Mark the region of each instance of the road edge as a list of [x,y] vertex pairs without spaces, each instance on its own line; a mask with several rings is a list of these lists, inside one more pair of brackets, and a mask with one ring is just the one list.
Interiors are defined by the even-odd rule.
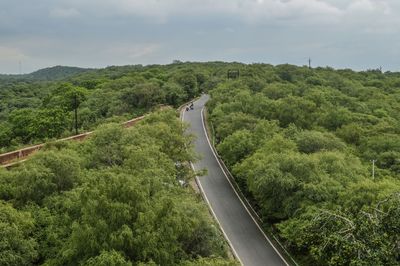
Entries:
[[[268,237],[262,228],[257,220],[244,202],[242,198],[237,191],[237,190],[228,176],[227,172],[226,171],[222,165],[220,161],[220,159],[215,150],[215,149],[211,143],[208,135],[207,128],[205,121],[204,114],[205,107],[203,107],[201,111],[201,116],[203,127],[207,140],[208,143],[212,151],[212,152],[216,159],[224,175],[229,183],[242,204],[256,225],[262,234],[275,251],[279,256],[284,263],[288,266],[290,266],[290,265]],[[255,212],[253,208],[251,206],[247,201],[246,199],[245,199],[247,203],[252,210],[254,212]],[[260,219],[260,217],[256,214],[257,218]]]
[[[197,175],[196,174],[195,179],[196,184],[199,189],[200,193],[208,208],[215,221],[216,221],[231,251],[231,252],[236,260],[240,263],[240,265],[244,266],[244,265],[233,246],[232,242],[229,239],[221,224],[216,215],[207,197],[199,180]],[[183,107],[185,106],[184,104],[181,110],[179,110],[180,114],[180,119],[182,123],[184,123],[184,119],[185,111]],[[194,172],[196,171],[192,162],[189,163],[191,167]]]

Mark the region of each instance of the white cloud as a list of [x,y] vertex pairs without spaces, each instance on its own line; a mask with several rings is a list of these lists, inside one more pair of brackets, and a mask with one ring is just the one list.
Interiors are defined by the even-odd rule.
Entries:
[[70,18],[75,17],[80,15],[80,12],[77,10],[73,8],[61,8],[57,7],[59,8],[55,8],[50,11],[50,16],[54,18]]
[[305,23],[310,24],[314,23],[317,28],[321,24],[331,23],[336,24],[343,21],[342,25],[351,25],[353,21],[357,23],[361,21],[366,25],[373,24],[373,19],[389,21],[397,20],[397,15],[400,11],[398,0],[349,0],[345,1],[341,0],[116,0],[112,1],[102,0],[90,0],[85,3],[91,2],[106,9],[109,14],[145,17],[156,23],[165,23],[172,19],[179,17],[185,17],[190,19],[197,18],[206,18],[212,16],[215,18],[225,18],[234,19],[249,24],[287,23],[300,24]]
[[395,14],[400,11],[400,7],[396,7],[392,1],[382,0],[353,0],[347,7],[342,18],[342,25],[347,25],[347,30],[353,29],[368,34],[394,34],[400,30],[400,18]]
[[152,56],[157,52],[158,52],[160,48],[160,44],[150,43],[146,43],[142,44],[116,44],[109,46],[111,47],[106,48],[104,52],[109,56],[112,57],[112,56],[121,58],[125,57],[126,58],[135,60],[138,59],[138,60],[143,58]]
[[381,12],[384,14],[389,14],[391,10],[389,5],[388,2],[384,1],[380,1],[362,0],[354,0],[349,3],[347,10],[347,11],[353,13],[370,13]]
[[247,5],[246,10],[239,10],[238,14],[243,16],[248,21],[256,23],[261,23],[267,21],[271,21],[288,20],[300,22],[335,22],[342,12],[342,11],[334,6],[324,2],[316,0],[266,0],[260,3],[255,3],[251,0]]
[[178,15],[183,16],[196,16],[222,15],[235,17],[251,23],[260,22],[267,20],[292,17],[299,17],[302,15],[308,18],[314,16],[321,18],[325,18],[328,16],[338,16],[342,12],[338,8],[331,4],[317,0],[221,0],[217,1],[213,0],[163,0],[117,0],[112,2],[114,7],[118,12],[125,14],[129,14],[154,18],[158,21],[166,21],[167,19]]
[[159,45],[155,44],[147,44],[145,45],[141,45],[129,47],[127,50],[127,56],[132,59],[136,59],[141,58],[148,56],[154,55],[154,53],[158,51],[160,47]]
[[[222,19],[227,18],[239,21],[247,24],[290,23],[298,25],[315,23],[316,27],[327,23],[336,24],[344,20],[346,24],[350,24],[354,21],[362,21],[366,24],[372,24],[371,18],[383,19],[380,16],[385,16],[385,20],[393,20],[400,11],[397,0],[112,0],[70,0],[68,1],[64,0],[66,4],[86,12],[93,12],[101,16],[118,17],[125,16],[134,16],[148,19],[147,22],[160,23],[166,23],[173,19],[180,18],[192,19],[213,17],[216,19]],[[75,16],[79,14],[78,10],[72,9],[56,9],[53,11],[54,15],[62,17]]]
[[[336,64],[364,67],[367,61],[370,65],[390,63],[392,67],[400,68],[398,61],[398,44],[400,40],[400,0],[394,0],[56,0],[30,0],[4,1],[0,0],[0,73],[7,70],[11,62],[23,61],[26,68],[30,61],[33,68],[50,64],[60,64],[102,66],[110,64],[143,63],[155,63],[168,62],[181,56],[189,61],[198,58],[205,60],[225,59],[224,60],[279,62],[302,62],[311,55],[317,63],[319,58],[324,58],[323,65]],[[30,57],[25,60],[27,53]]]
[[231,18],[253,23],[267,20],[291,17],[297,17],[305,16],[306,18],[315,17],[325,18],[328,16],[336,16],[340,14],[341,10],[333,4],[322,0],[112,0],[70,0],[68,1],[64,0],[66,4],[84,10],[92,10],[94,6],[96,12],[104,16],[123,15],[127,16],[131,15],[151,18],[155,22],[165,22],[177,16],[190,18],[198,16],[206,17],[211,16],[231,16]]

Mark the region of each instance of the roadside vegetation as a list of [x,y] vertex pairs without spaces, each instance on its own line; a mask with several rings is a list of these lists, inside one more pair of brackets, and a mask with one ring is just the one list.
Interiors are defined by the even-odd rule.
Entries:
[[[0,75],[0,150],[3,152],[40,142],[47,142],[44,148],[27,161],[9,170],[0,169],[0,265],[180,265],[184,266],[205,265],[237,266],[230,254],[225,241],[202,199],[187,185],[194,175],[188,163],[196,158],[191,149],[191,137],[184,134],[185,126],[179,120],[174,108],[193,98],[214,85],[214,73],[221,63],[211,63],[207,65],[176,63],[169,65],[110,67],[98,70],[60,67],[44,69],[28,75]],[[82,142],[50,142],[55,139],[75,134],[74,108],[78,110],[78,132],[95,129],[94,135]],[[123,129],[119,123],[151,111],[154,113],[131,129]],[[161,111],[155,112],[160,105],[170,105]]]
[[217,149],[235,177],[236,181],[261,215],[266,228],[273,224],[284,243],[303,265],[400,265],[400,74],[374,70],[363,72],[325,68],[310,69],[288,65],[273,66],[269,65],[242,65],[240,69],[240,78],[222,83],[211,91],[211,101],[207,104],[211,123],[214,129]]
[[74,142],[50,143],[26,162],[10,170],[0,169],[0,265],[188,265],[214,265],[229,266],[238,264],[229,258],[226,243],[217,225],[212,219],[205,204],[199,195],[195,195],[192,189],[181,185],[192,179],[194,174],[190,169],[187,162],[195,159],[190,148],[191,138],[184,136],[184,127],[177,117],[176,111],[171,109],[152,114],[133,128],[123,129],[117,124],[107,124],[100,126],[88,140],[80,143]]
[[79,132],[91,130],[106,122],[119,122],[134,118],[152,110],[161,105],[170,105],[176,107],[191,99],[203,91],[213,86],[221,75],[217,71],[219,66],[225,67],[223,63],[217,63],[201,64],[176,62],[168,65],[110,67],[96,70],[61,67],[56,67],[37,71],[29,75],[0,75],[0,152],[10,151],[22,147],[75,134],[75,108],[78,114],[77,124]]

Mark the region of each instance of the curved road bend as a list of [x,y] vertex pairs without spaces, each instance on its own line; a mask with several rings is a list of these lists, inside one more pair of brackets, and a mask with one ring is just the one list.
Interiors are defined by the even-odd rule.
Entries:
[[205,169],[209,170],[207,176],[198,177],[198,181],[205,196],[207,201],[210,206],[235,254],[244,266],[289,265],[276,250],[255,222],[235,192],[217,161],[206,136],[202,116],[202,110],[209,97],[208,95],[204,95],[194,103],[194,110],[184,111],[183,120],[190,124],[188,131],[196,135],[195,147],[195,151],[201,155],[202,159],[193,165],[195,170]]

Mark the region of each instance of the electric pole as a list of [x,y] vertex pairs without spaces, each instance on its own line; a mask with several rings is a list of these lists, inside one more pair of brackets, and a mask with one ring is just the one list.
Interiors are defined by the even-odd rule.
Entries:
[[78,119],[77,106],[78,108],[77,103],[77,96],[75,92],[74,99],[74,107],[75,111],[74,109],[75,115],[75,132],[77,136],[78,134]]
[[312,62],[310,57],[308,60],[309,69],[311,69],[311,62]]

